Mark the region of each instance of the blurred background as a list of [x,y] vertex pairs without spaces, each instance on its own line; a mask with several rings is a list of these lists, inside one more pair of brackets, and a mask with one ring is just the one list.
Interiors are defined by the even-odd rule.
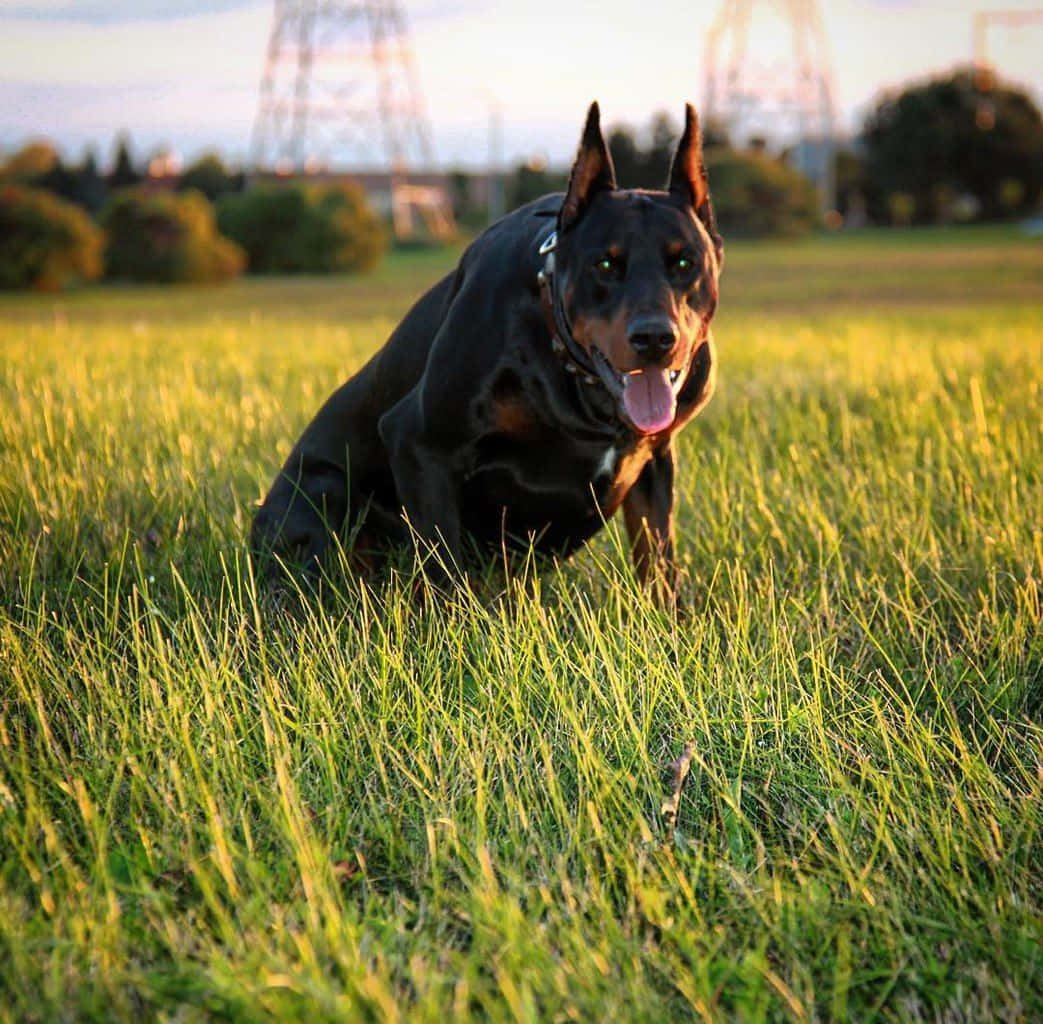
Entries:
[[588,102],[599,99],[621,185],[659,187],[664,180],[686,100],[700,109],[717,217],[730,238],[1005,220],[1039,232],[1043,161],[1043,5],[1015,0],[828,0],[706,0],[700,3],[509,3],[475,0],[352,3],[312,0],[5,0],[0,3],[0,287],[54,289],[96,278],[166,281],[226,280],[242,273],[347,272],[372,269],[391,246],[435,245],[471,235],[513,207],[563,185]]

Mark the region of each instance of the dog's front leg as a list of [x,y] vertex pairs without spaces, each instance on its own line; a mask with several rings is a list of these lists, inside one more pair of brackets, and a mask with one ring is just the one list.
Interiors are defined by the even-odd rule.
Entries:
[[415,392],[408,395],[380,419],[378,430],[386,449],[398,496],[410,525],[418,537],[430,547],[424,567],[427,577],[442,584],[461,574],[463,566],[458,482],[453,472],[451,455],[424,433],[419,396]]
[[643,584],[653,583],[660,598],[671,602],[676,594],[677,572],[674,550],[673,508],[674,494],[674,458],[671,443],[667,440],[646,465],[634,485],[624,498],[623,510],[637,576]]
[[251,549],[260,557],[270,575],[277,576],[282,571],[269,557],[274,556],[286,563],[317,573],[335,537],[342,528],[349,509],[349,456],[356,445],[358,392],[354,381],[348,381],[329,397],[302,434],[255,515],[251,535]]
[[284,466],[254,518],[251,533],[251,548],[273,578],[281,574],[281,566],[272,557],[297,566],[310,573],[317,573],[335,533],[341,528],[347,511],[347,484],[345,466],[308,454],[299,443]]

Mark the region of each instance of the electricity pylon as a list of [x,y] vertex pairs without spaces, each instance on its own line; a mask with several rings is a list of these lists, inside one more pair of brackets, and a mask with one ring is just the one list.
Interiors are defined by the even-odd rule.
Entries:
[[[836,130],[828,41],[815,0],[723,0],[706,42],[704,114],[707,121],[723,125],[738,145],[759,139],[793,147],[793,163],[817,183],[824,206],[833,205],[833,152]],[[773,29],[776,35],[757,39],[758,28]],[[776,14],[774,26],[767,25],[767,14]]]
[[341,2],[337,0],[275,0],[273,21],[267,49],[252,144],[252,162],[256,171],[273,170],[281,174],[329,171],[331,167],[384,172],[387,177],[377,202],[391,217],[396,235],[407,238],[416,234],[416,214],[433,237],[446,237],[454,231],[452,212],[445,184],[408,182],[409,171],[433,170],[433,152],[402,5],[389,1]]
[[275,0],[273,21],[267,49],[252,144],[253,166],[299,171],[333,163],[343,166],[391,169],[396,174],[415,167],[430,168],[433,162],[431,144],[402,5],[394,2],[337,2],[333,0]]

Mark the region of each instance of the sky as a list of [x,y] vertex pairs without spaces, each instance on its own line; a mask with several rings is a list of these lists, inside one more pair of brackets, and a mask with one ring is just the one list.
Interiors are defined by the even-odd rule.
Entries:
[[[707,34],[724,0],[568,2],[564,0],[404,0],[415,61],[438,166],[483,166],[493,150],[506,165],[534,158],[565,166],[573,153],[588,103],[598,98],[604,122],[645,126],[654,112],[664,109],[680,120],[685,102],[703,103]],[[264,55],[272,23],[272,2],[265,0],[0,0],[0,150],[10,151],[29,138],[50,137],[69,158],[78,158],[90,143],[107,162],[117,133],[128,132],[139,158],[167,145],[187,159],[213,148],[235,162],[248,158]],[[1043,0],[818,0],[828,44],[835,106],[841,131],[853,133],[881,91],[970,61],[975,10],[1043,10]],[[1014,29],[994,23],[986,35],[986,55],[1002,75],[1029,89],[1038,105],[1043,103],[1043,23]],[[754,0],[753,22],[762,75],[782,66],[791,45],[780,19],[781,0]]]

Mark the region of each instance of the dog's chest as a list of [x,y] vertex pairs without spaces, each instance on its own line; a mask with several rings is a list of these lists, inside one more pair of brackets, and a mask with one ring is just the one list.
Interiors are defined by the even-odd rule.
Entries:
[[610,447],[604,453],[593,480],[593,489],[601,513],[607,517],[613,514],[638,478],[651,456],[651,452],[646,444],[639,444],[625,448]]
[[609,446],[604,453],[596,466],[592,482],[596,485],[607,480],[611,481],[614,475],[619,455],[619,450],[613,446]]
[[522,365],[514,358],[493,375],[488,386],[474,407],[476,442],[471,450],[467,477],[475,483],[486,482],[506,504],[524,500],[527,495],[540,495],[546,500],[557,494],[565,505],[585,506],[593,516],[612,514],[650,456],[642,440],[622,435],[620,425],[593,417],[590,410],[556,380],[559,366]]
[[469,477],[475,483],[486,481],[492,484],[505,505],[523,502],[527,495],[541,495],[550,500],[556,495],[566,506],[585,506],[594,516],[611,516],[635,481],[648,457],[644,451],[608,443],[581,443],[563,436],[523,437],[499,434],[486,437],[477,448]]
[[483,436],[475,447],[468,476],[472,477],[493,471],[505,471],[522,487],[540,491],[560,490],[575,493],[603,492],[612,487],[623,459],[618,448],[608,443],[581,443],[567,437],[548,432],[539,436],[522,436],[498,432]]

